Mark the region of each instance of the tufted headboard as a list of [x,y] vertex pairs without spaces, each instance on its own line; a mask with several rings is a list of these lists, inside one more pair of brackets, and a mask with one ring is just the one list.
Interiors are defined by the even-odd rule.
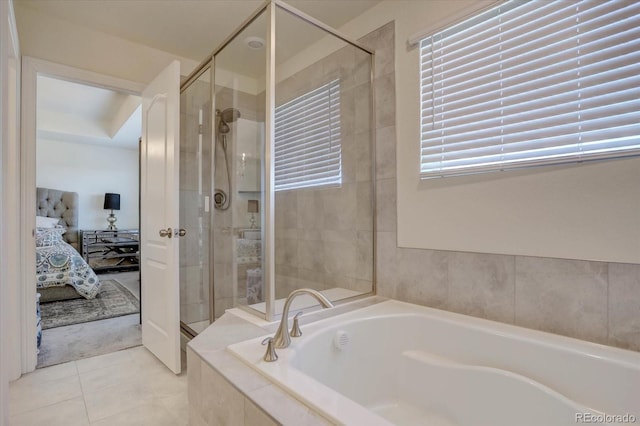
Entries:
[[79,248],[78,225],[78,212],[79,198],[78,193],[45,188],[37,188],[36,197],[36,214],[40,216],[60,218],[60,224],[64,225],[67,229],[66,233],[63,235],[63,239],[77,250]]

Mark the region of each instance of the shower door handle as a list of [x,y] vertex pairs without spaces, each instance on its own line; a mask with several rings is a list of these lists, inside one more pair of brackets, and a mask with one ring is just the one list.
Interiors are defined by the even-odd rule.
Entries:
[[186,235],[186,230],[181,228],[179,229],[175,229],[174,232],[174,236],[177,237],[182,237]]
[[173,232],[171,228],[167,228],[165,231],[165,229],[161,229],[159,232],[159,236],[162,237],[172,238],[173,234]]

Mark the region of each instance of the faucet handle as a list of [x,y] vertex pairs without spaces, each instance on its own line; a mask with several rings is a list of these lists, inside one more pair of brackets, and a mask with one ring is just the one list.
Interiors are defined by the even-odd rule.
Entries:
[[274,341],[272,337],[267,337],[260,343],[263,345],[267,345],[267,349],[265,354],[263,358],[264,361],[269,362],[273,362],[277,360],[278,356],[275,350],[274,343]]
[[300,311],[294,316],[293,321],[293,325],[290,334],[291,337],[300,337],[302,334],[302,332],[299,325],[299,318],[302,314],[304,312]]

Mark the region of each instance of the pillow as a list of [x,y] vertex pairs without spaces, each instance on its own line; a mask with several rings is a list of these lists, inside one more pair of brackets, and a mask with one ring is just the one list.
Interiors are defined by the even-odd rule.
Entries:
[[45,217],[41,216],[36,216],[36,227],[39,228],[55,228],[58,224],[60,220],[60,218]]
[[36,228],[36,247],[44,247],[53,246],[63,242],[62,235],[67,231],[63,228]]

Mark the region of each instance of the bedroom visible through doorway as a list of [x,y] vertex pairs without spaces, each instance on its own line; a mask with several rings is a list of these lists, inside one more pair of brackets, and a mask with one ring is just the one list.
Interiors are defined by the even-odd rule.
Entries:
[[141,128],[141,100],[139,96],[38,74],[36,109],[36,282],[39,304],[38,340],[39,344],[37,368],[111,352],[141,344],[140,313],[139,233],[139,140]]

